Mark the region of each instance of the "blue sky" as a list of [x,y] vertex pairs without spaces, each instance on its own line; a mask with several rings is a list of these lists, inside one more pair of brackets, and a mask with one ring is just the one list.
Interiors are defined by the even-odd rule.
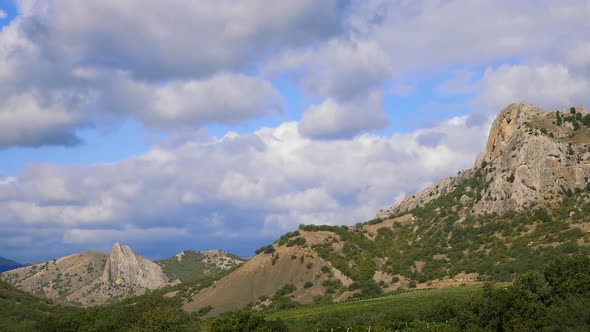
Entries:
[[351,224],[372,218],[380,208],[385,208],[429,184],[470,166],[485,144],[487,130],[495,114],[507,104],[524,100],[549,109],[588,104],[590,81],[590,41],[587,36],[590,5],[585,1],[493,1],[340,1],[282,0],[271,5],[261,0],[195,2],[175,0],[165,5],[158,1],[0,1],[0,143],[0,256],[26,261],[52,258],[82,250],[108,250],[114,241],[127,243],[148,257],[166,257],[184,249],[205,250],[219,247],[245,256],[301,223]]

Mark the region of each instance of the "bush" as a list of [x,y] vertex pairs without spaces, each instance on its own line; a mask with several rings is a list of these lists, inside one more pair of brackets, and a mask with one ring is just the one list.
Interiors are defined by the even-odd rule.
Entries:
[[210,312],[213,308],[212,306],[208,305],[206,306],[201,308],[197,311],[197,315],[199,316],[203,316]]
[[510,174],[512,175],[508,176],[507,181],[511,183],[513,183],[515,181],[515,177],[514,174]]
[[314,284],[310,281],[308,281],[304,284],[304,288],[307,289],[313,287]]
[[272,244],[270,245],[264,246],[256,250],[255,253],[258,254],[263,253],[267,254],[271,254],[275,252],[275,250]]

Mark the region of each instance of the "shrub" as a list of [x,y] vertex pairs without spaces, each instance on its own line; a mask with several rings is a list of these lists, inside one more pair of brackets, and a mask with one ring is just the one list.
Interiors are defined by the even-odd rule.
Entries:
[[208,305],[206,306],[201,308],[197,311],[197,315],[199,316],[203,316],[210,312],[213,308],[212,306]]
[[311,281],[307,281],[304,285],[303,287],[306,289],[310,288],[314,285]]
[[273,245],[268,245],[260,248],[255,251],[256,254],[264,253],[266,254],[270,254],[275,252]]
[[507,179],[508,182],[513,183],[515,179],[515,178],[514,174],[511,174]]

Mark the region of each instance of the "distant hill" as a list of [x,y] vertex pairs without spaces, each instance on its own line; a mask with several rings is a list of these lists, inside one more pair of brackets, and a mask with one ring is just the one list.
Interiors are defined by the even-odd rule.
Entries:
[[18,268],[22,267],[23,265],[15,261],[2,257],[0,257],[0,273]]
[[590,254],[590,116],[583,107],[573,107],[555,111],[546,111],[524,102],[510,105],[500,112],[492,125],[486,149],[477,159],[473,167],[408,197],[396,206],[379,211],[376,219],[350,227],[309,225],[288,233],[272,244],[262,248],[246,263],[211,286],[194,295],[183,307],[186,311],[201,311],[207,308],[209,316],[249,306],[257,310],[285,308],[301,303],[341,301],[353,297],[369,297],[398,289],[457,286],[463,284],[482,284],[486,281],[512,281],[518,275],[565,255]]
[[161,266],[165,274],[171,279],[176,279],[185,282],[201,278],[205,276],[213,275],[222,271],[230,269],[245,262],[243,258],[221,250],[214,250],[199,252],[187,250],[180,253],[170,258],[156,261],[154,262]]
[[158,289],[178,282],[167,277],[160,266],[136,254],[128,247],[115,243],[110,254],[94,251],[80,253],[2,273],[0,278],[21,289],[34,294],[56,300],[86,306],[102,304],[135,295],[142,294],[149,289]]

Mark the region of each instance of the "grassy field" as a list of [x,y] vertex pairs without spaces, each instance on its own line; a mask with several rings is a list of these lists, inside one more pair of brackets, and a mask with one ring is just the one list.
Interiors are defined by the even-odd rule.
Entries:
[[328,326],[333,326],[334,331],[345,331],[349,327],[355,326],[358,328],[350,331],[355,331],[362,326],[367,327],[384,317],[397,317],[401,320],[408,320],[419,315],[421,311],[427,309],[440,302],[463,299],[476,294],[481,290],[482,286],[462,286],[450,288],[422,290],[416,290],[394,295],[360,301],[329,305],[311,306],[267,314],[266,319],[281,319],[294,331],[323,331]]

